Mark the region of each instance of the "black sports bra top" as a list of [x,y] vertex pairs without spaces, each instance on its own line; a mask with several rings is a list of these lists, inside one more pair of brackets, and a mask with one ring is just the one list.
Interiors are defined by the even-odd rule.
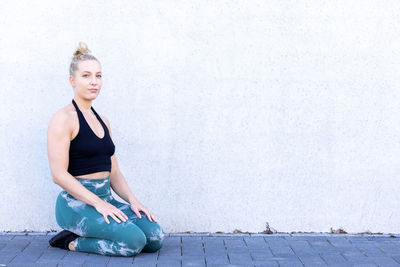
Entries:
[[115,151],[115,146],[109,134],[108,128],[94,109],[92,106],[91,109],[101,124],[104,130],[104,137],[100,138],[93,132],[73,98],[72,102],[76,109],[79,121],[79,131],[76,137],[70,142],[68,171],[71,175],[75,176],[87,174],[102,171],[111,171],[111,157]]

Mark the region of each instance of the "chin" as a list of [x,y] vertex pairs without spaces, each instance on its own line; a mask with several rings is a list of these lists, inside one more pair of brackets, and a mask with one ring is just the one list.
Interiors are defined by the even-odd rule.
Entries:
[[88,99],[86,100],[95,100],[97,97],[97,95],[90,95],[84,98]]

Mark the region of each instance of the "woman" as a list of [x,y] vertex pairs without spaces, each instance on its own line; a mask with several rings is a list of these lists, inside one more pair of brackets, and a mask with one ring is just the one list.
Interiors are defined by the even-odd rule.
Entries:
[[[74,54],[70,67],[70,82],[74,90],[74,96],[72,102],[55,113],[50,121],[47,133],[47,146],[49,163],[53,181],[64,189],[57,197],[55,212],[58,225],[65,229],[48,241],[51,246],[63,248],[68,250],[119,256],[134,256],[142,252],[155,252],[162,247],[164,240],[164,232],[151,212],[134,197],[124,177],[119,169],[109,121],[102,115],[98,114],[92,106],[92,101],[97,98],[102,86],[101,64],[89,51],[85,43],[80,42]],[[112,197],[111,189],[129,204],[119,202]]]

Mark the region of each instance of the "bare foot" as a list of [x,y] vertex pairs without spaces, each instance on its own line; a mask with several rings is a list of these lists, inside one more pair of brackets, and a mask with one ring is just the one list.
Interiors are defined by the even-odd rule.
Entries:
[[74,242],[75,241],[71,241],[68,246],[71,251],[75,251]]

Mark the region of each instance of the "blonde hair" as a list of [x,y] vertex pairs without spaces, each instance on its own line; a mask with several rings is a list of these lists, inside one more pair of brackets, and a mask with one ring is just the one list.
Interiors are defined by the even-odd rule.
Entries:
[[99,62],[100,63],[97,58],[90,54],[91,51],[89,50],[87,45],[83,42],[79,42],[77,49],[74,51],[72,59],[69,70],[70,75],[73,76],[74,76],[75,72],[78,68],[78,66],[79,62],[87,60],[95,60]]

